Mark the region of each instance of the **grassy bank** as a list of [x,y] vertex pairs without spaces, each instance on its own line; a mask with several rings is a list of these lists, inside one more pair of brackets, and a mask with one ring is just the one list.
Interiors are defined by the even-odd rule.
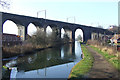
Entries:
[[73,67],[71,72],[69,76],[69,79],[73,79],[80,78],[84,77],[84,76],[88,71],[89,73],[89,71],[91,68],[93,64],[93,59],[92,55],[91,55],[83,44],[81,44],[82,54],[83,52],[84,58],[82,60]]
[[105,51],[100,50],[100,49],[93,46],[91,46],[93,49],[105,57],[114,67],[120,71],[120,66],[119,68],[120,64],[119,65],[120,61],[118,58],[119,56],[118,55],[110,54]]

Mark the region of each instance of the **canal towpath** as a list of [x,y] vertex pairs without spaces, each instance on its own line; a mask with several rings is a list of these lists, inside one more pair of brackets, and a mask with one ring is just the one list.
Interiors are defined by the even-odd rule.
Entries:
[[119,79],[120,72],[117,72],[119,71],[115,69],[103,56],[94,50],[89,46],[86,46],[86,47],[90,53],[91,53],[94,58],[93,66],[91,70],[89,70],[91,71],[86,74],[87,78],[112,78],[120,80]]

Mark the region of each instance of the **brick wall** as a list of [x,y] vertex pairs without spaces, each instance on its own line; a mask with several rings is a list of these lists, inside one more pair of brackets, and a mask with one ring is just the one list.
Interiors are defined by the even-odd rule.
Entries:
[[12,34],[9,34],[3,33],[2,38],[2,44],[5,46],[16,45],[21,43],[22,42],[20,38],[20,36]]

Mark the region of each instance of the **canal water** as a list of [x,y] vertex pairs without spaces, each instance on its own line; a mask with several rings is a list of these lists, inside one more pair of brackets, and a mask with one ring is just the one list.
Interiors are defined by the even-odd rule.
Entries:
[[8,67],[12,67],[12,69],[10,75],[11,78],[68,78],[68,77],[73,66],[77,63],[82,59],[81,56],[82,53],[80,43],[76,41],[75,44],[67,44],[59,47],[46,49],[39,52],[37,52],[33,54],[27,55],[23,57],[20,57],[16,59],[9,61],[11,62],[6,63],[7,68]]

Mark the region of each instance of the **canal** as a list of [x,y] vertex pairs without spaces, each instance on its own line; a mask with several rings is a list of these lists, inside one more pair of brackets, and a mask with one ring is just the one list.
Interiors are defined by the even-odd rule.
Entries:
[[22,57],[20,57],[16,59],[11,60],[7,63],[6,64],[7,67],[12,67],[12,69],[10,75],[11,78],[68,78],[68,77],[73,66],[77,63],[82,59],[81,56],[82,53],[80,43],[76,41],[75,44],[67,44],[59,47],[46,49],[35,53],[34,54],[26,55]]

